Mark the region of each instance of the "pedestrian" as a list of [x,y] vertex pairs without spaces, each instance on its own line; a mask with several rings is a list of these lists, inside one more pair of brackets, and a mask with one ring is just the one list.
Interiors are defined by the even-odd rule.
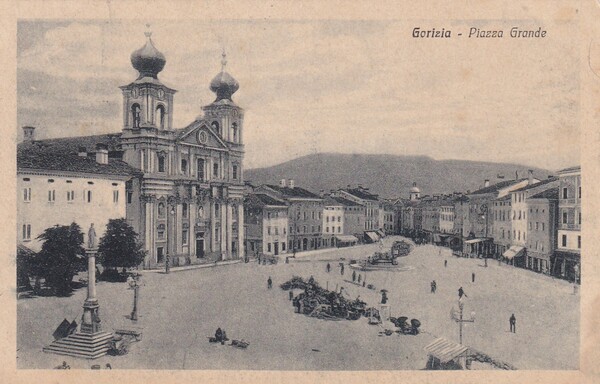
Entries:
[[267,279],[268,289],[270,289],[272,288],[272,280],[270,276],[269,275],[268,281]]
[[356,280],[356,276],[357,278],[356,273],[356,271],[354,270],[352,274],[352,281],[355,282]]
[[515,333],[516,333],[516,319],[514,313],[513,313],[510,318],[509,320],[510,326],[510,332]]
[[437,288],[437,284],[435,280],[433,280],[433,293],[436,293]]
[[286,256],[285,261],[286,264],[289,264],[289,257]]
[[293,300],[293,292],[291,289],[289,292],[289,300]]
[[475,281],[475,274],[476,273],[472,272],[472,283],[476,282]]
[[459,300],[462,299],[462,296],[468,297],[464,292],[463,288],[461,286],[458,291],[459,299]]
[[444,262],[444,267],[447,267],[447,258]]
[[358,282],[360,285],[361,281],[361,274],[359,274],[358,277]]
[[259,266],[261,263],[261,259],[259,254],[256,254],[256,256]]
[[331,269],[331,267],[330,263],[327,263],[326,268],[326,272],[329,273]]
[[383,290],[382,295],[381,304],[386,304],[388,299],[387,296],[386,292],[384,291]]
[[340,267],[341,267],[340,271],[341,275],[344,275],[344,264],[342,263],[340,263]]

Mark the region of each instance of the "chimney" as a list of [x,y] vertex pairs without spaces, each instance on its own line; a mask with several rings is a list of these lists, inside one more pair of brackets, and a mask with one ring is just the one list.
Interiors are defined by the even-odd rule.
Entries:
[[87,151],[85,147],[79,147],[78,150],[78,156],[81,157],[87,157]]
[[417,185],[417,183],[415,182],[413,182],[413,187],[416,187]]
[[531,170],[528,170],[528,185],[532,185],[533,183],[533,170],[529,169]]
[[325,190],[321,189],[319,192],[319,196],[321,197],[324,197],[325,195]]
[[294,184],[294,180],[292,179],[290,179],[289,182],[289,188],[293,189],[294,188],[295,188]]
[[490,185],[490,181],[489,179],[485,179],[484,183],[484,187],[489,187]]
[[30,142],[34,141],[35,127],[29,126],[24,126],[22,127],[23,131],[23,141],[27,141]]
[[518,170],[516,171],[515,172],[515,180],[518,180],[519,178],[518,174]]
[[104,144],[99,144],[96,144],[96,162],[99,164],[108,164],[108,147]]
[[284,178],[280,180],[280,187],[286,187],[286,179]]

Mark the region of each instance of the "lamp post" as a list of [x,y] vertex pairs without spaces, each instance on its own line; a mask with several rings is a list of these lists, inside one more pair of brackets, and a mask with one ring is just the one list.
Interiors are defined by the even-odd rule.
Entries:
[[133,308],[130,316],[130,320],[134,321],[138,321],[138,317],[137,313],[138,309],[139,287],[140,287],[139,280],[139,275],[134,278],[129,278],[131,279],[127,281],[130,287],[134,292],[134,297]]
[[471,318],[469,319],[464,319],[463,316],[464,304],[460,298],[458,301],[459,310],[458,317],[456,315],[453,310],[453,314],[452,317],[459,325],[459,341],[462,346],[463,330],[463,323],[467,322],[471,322],[471,323],[475,321],[475,312],[471,312]]
[[[165,273],[168,274],[170,273],[170,251],[169,253],[170,248],[171,238],[175,239],[176,234],[175,233],[175,228],[173,220],[167,220],[169,223],[170,221],[168,230],[172,224],[173,228],[172,232],[173,232],[172,236],[171,237],[167,231],[167,235],[166,249],[165,265]],[[170,216],[174,216],[175,212],[175,209],[173,205],[169,204],[169,212]]]
[[484,229],[484,236],[485,238],[484,243],[484,247],[483,252],[484,250],[485,267],[487,267],[487,257],[489,253],[489,243],[487,243],[488,231],[488,216],[487,214],[488,208],[486,204],[482,204],[480,208],[480,214],[482,219],[485,220]]

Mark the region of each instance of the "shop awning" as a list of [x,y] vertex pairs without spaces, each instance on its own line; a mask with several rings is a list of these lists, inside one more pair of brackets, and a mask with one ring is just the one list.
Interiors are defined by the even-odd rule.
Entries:
[[379,229],[375,232],[381,237],[385,237],[385,233],[381,230]]
[[430,355],[440,360],[441,363],[446,363],[456,358],[465,353],[469,349],[466,346],[452,342],[444,338],[439,338],[434,341],[425,347],[424,350]]
[[470,239],[465,241],[464,243],[467,244],[473,244],[486,241],[486,238],[477,238],[473,239]]
[[341,242],[358,242],[358,240],[355,236],[351,235],[340,235],[336,236],[336,239]]
[[366,235],[372,240],[370,241],[377,242],[379,240],[379,236],[374,232],[366,232]]
[[503,257],[509,259],[509,260],[514,258],[522,256],[524,253],[524,247],[516,246],[511,246],[509,249],[504,252]]

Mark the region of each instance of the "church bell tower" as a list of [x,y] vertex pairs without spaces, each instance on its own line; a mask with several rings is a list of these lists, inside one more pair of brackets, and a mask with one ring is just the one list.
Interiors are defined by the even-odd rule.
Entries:
[[147,40],[145,45],[131,54],[131,61],[133,68],[137,70],[139,74],[137,79],[128,85],[120,87],[123,95],[123,129],[133,133],[143,129],[172,131],[173,109],[173,97],[176,91],[162,84],[158,78],[158,74],[164,67],[166,63],[165,56],[155,47],[151,38],[152,33],[148,31],[145,35]]

